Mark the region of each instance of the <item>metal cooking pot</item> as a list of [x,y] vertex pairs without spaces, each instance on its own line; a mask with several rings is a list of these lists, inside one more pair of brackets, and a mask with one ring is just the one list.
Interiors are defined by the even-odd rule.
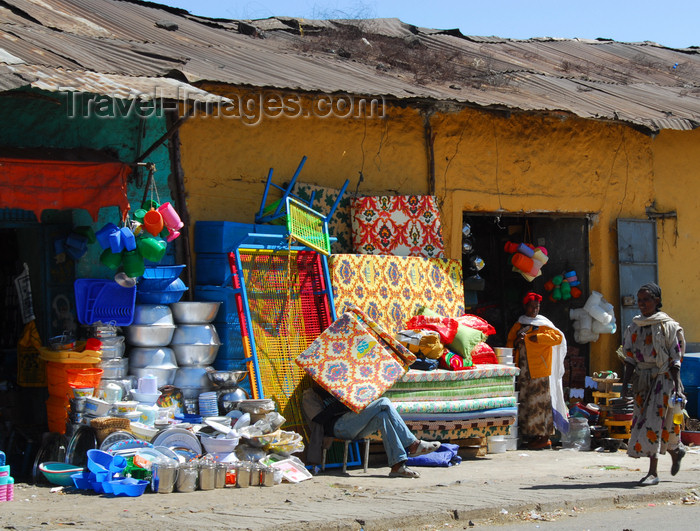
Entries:
[[175,368],[179,365],[172,349],[168,347],[133,347],[129,353],[129,364],[130,368],[156,367],[161,368]]

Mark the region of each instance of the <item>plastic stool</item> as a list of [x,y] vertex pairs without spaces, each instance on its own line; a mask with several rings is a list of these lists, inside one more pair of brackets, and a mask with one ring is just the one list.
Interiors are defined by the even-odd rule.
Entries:
[[[364,451],[364,460],[362,460],[363,468],[363,472],[367,473],[368,464],[370,441],[369,439],[362,439],[353,441],[337,439],[336,440],[344,443],[342,467],[342,472],[345,473],[347,469],[349,448],[350,443],[357,443],[362,440],[365,444]],[[321,470],[325,472],[326,464],[326,458],[327,450],[324,447],[322,457]]]

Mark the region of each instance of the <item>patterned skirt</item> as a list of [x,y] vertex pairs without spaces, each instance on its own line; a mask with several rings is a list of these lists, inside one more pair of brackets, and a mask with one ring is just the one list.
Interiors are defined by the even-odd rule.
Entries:
[[519,387],[519,395],[518,418],[519,433],[525,438],[549,436],[554,432],[553,416],[549,382],[549,377],[531,378],[527,361],[525,346],[520,345],[519,360],[520,373],[518,381]]

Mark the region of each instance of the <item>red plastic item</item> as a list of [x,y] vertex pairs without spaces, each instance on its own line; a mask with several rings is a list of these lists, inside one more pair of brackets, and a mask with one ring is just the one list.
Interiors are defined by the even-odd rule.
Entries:
[[419,330],[423,329],[437,331],[440,335],[440,341],[446,345],[451,343],[457,333],[459,323],[454,319],[447,317],[430,317],[422,315],[412,316],[406,324],[407,329]]
[[484,319],[478,316],[470,314],[466,314],[455,319],[458,323],[471,328],[482,331],[485,335],[492,335],[496,333],[496,331],[494,327]]

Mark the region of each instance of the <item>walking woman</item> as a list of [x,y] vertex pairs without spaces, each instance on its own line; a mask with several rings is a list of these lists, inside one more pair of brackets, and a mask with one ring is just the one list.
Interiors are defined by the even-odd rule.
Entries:
[[527,448],[532,450],[550,448],[551,444],[550,439],[555,427],[563,433],[568,433],[567,407],[564,401],[562,381],[566,351],[566,341],[563,333],[547,318],[539,314],[542,295],[530,292],[526,294],[522,302],[525,312],[512,327],[507,338],[507,346],[514,348],[515,360],[521,371],[518,379],[519,391],[518,425],[524,439],[528,439]]
[[646,457],[650,459],[649,471],[640,481],[640,485],[655,485],[659,483],[657,468],[659,454],[665,454],[668,449],[672,459],[671,475],[676,475],[680,468],[681,461],[686,452],[680,440],[680,426],[673,423],[673,412],[670,406],[672,395],[685,398],[680,377],[681,362],[685,351],[685,340],[683,330],[679,324],[665,313],[658,310],[662,307],[661,289],[656,283],[642,285],[637,294],[637,303],[642,315],[637,315],[626,329],[623,341],[624,369],[622,396],[628,398],[630,379],[634,411],[631,433],[627,454],[633,458]]

